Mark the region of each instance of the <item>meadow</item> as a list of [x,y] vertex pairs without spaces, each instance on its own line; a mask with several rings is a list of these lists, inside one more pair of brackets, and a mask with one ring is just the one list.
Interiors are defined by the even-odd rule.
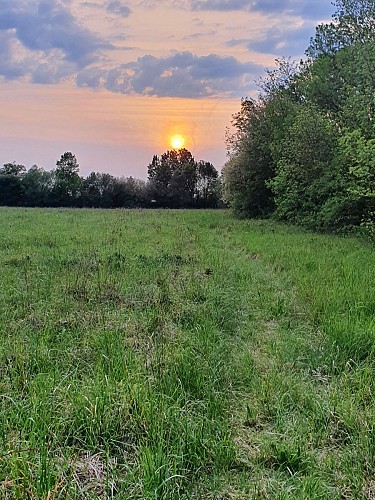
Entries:
[[16,209],[0,208],[0,498],[5,499],[297,499],[375,499],[374,369],[375,323],[375,254],[373,246],[357,239],[319,235],[267,221],[234,220],[228,211]]

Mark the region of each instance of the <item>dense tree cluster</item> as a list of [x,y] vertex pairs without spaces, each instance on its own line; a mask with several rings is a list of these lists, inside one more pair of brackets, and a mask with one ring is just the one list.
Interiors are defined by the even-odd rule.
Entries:
[[193,207],[216,208],[220,202],[218,173],[211,163],[201,161],[196,162],[190,152],[184,149],[169,151],[159,159],[156,155],[148,168],[149,180],[145,182],[132,177],[124,178],[117,178],[107,173],[93,172],[84,179],[79,174],[79,166],[75,155],[69,152],[63,154],[52,171],[47,171],[35,165],[28,170],[22,165],[7,162],[0,170],[0,205],[40,207],[92,207],[96,208],[145,207]]
[[369,230],[374,229],[375,197],[375,4],[372,0],[337,0],[332,23],[319,25],[307,51],[307,61],[296,64],[287,59],[279,60],[277,68],[271,71],[261,80],[258,100],[243,99],[239,113],[233,116],[234,133],[227,137],[229,158],[223,172],[223,189],[225,198],[237,214],[244,216],[263,216],[271,214],[281,220],[323,230],[363,225]]
[[152,161],[148,167],[149,189],[154,201],[159,205],[167,207],[210,207],[217,206],[219,198],[219,188],[218,173],[211,163],[202,161],[197,162],[189,151],[183,148],[181,149],[168,151],[160,157],[154,156]]

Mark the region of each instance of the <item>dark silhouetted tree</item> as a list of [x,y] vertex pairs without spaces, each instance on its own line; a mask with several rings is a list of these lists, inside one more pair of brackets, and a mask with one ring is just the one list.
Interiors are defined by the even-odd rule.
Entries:
[[8,175],[17,177],[21,177],[26,171],[26,167],[25,166],[21,164],[17,164],[14,162],[10,163],[7,163],[3,165],[4,166],[0,168],[0,175]]
[[0,205],[6,205],[13,206],[22,205],[22,180],[21,175],[25,172],[26,168],[22,165],[17,164],[14,162],[4,164],[2,168],[0,168]]
[[73,206],[77,204],[80,192],[81,179],[79,175],[79,166],[75,155],[70,152],[67,152],[62,155],[60,159],[56,164],[56,168],[54,172],[55,176],[55,181],[52,192],[54,203],[59,206]]
[[51,196],[54,180],[54,175],[50,172],[44,170],[43,168],[33,165],[22,177],[23,203],[27,206],[48,206],[52,201]]
[[214,195],[213,180],[217,179],[218,175],[212,164],[205,162],[196,162],[190,151],[183,149],[167,151],[160,157],[154,156],[152,161],[148,167],[148,177],[149,181],[148,188],[150,197],[155,200],[158,206],[173,207],[215,206],[214,204],[217,199]]

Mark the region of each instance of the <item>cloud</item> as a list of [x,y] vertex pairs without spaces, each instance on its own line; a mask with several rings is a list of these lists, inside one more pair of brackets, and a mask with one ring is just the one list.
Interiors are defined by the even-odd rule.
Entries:
[[133,62],[122,65],[109,71],[104,71],[99,68],[91,68],[80,72],[77,77],[77,86],[103,87],[110,91],[127,94],[134,94],[163,97],[174,97],[195,98],[215,96],[231,96],[246,95],[255,88],[254,80],[263,72],[263,66],[251,63],[241,63],[233,57],[223,57],[213,54],[206,56],[197,56],[185,50],[164,58],[158,58],[148,55],[140,58]]
[[303,17],[305,19],[319,20],[323,18],[330,18],[333,11],[332,4],[326,0],[314,0],[313,2],[310,0],[258,0],[251,2],[242,2],[245,3],[251,4],[251,11],[258,11],[265,14],[276,14],[274,13],[287,14]]
[[190,8],[195,11],[204,10],[228,11],[241,10],[248,10],[250,6],[251,2],[247,0],[190,0]]
[[129,7],[119,0],[111,0],[106,3],[106,8],[107,12],[115,14],[121,16],[126,17],[130,15],[131,11]]
[[131,9],[125,4],[123,0],[105,0],[104,5],[103,3],[87,1],[80,3],[84,7],[96,9],[105,9],[105,11],[111,14],[115,14],[123,17],[127,17],[131,14]]
[[300,25],[280,23],[261,31],[261,33],[257,38],[249,39],[234,39],[227,42],[227,46],[231,47],[239,45],[244,45],[251,51],[260,53],[294,57],[303,55],[308,46],[311,37],[313,36],[315,29],[314,23],[304,23]]
[[[116,47],[80,24],[73,14],[73,0],[0,0],[0,76],[11,80],[23,78],[34,83],[53,84],[65,79],[74,80],[79,87],[104,88],[112,92],[167,97],[185,97],[194,98],[214,96],[232,96],[247,95],[255,89],[254,82],[263,72],[263,66],[241,62],[233,57],[225,57],[214,54],[199,56],[187,51],[174,53],[166,57],[146,55],[126,64],[111,63],[106,50],[114,51]],[[235,39],[228,42],[227,46],[245,45],[251,51],[276,55],[295,56],[303,53],[314,31],[313,21],[305,19],[304,23],[300,20],[283,22],[283,14],[318,13],[325,0],[316,0],[313,9],[308,1],[287,0],[165,0],[164,6],[187,7],[191,10],[231,10],[260,11],[264,14],[279,13],[280,21],[268,28],[258,30],[259,36],[250,38]],[[129,0],[91,0],[79,3],[80,7],[95,8],[102,14],[107,12],[114,16],[130,16]],[[215,38],[215,30],[206,33],[200,32],[198,36]],[[125,50],[121,45],[117,50]]]
[[25,68],[23,62],[18,61],[12,56],[17,47],[17,41],[11,34],[4,32],[0,32],[0,75],[6,75],[6,79],[12,80],[17,79],[21,77],[25,74]]
[[188,2],[181,0],[178,4],[189,8],[194,11],[237,11],[241,10],[251,12],[259,12],[267,15],[278,14],[287,14],[295,16],[300,16],[306,19],[319,19],[330,17],[332,13],[332,5],[326,0],[294,0],[188,0]]
[[[254,87],[254,81],[262,73],[263,67],[252,63],[242,63],[233,57],[224,57],[213,54],[198,56],[190,52],[176,52],[169,56],[158,58],[148,54],[129,63],[109,66],[109,61],[102,58],[102,50],[106,48],[115,48],[106,44],[97,36],[80,25],[69,10],[69,1],[55,0],[0,0],[0,74],[7,79],[25,78],[33,83],[46,84],[53,84],[65,79],[72,79],[79,87],[104,88],[111,92],[166,97],[181,97],[194,98],[214,96],[243,95],[248,94]],[[125,4],[117,0],[111,0],[97,5],[110,10],[115,14],[127,15],[129,11]]]
[[39,51],[33,52],[25,49],[21,43],[16,37],[12,31],[0,31],[0,76],[8,80],[20,79],[26,77],[34,83],[45,83],[47,84],[56,83],[72,75],[76,70],[76,66],[62,57],[59,50],[51,50],[46,54]]
[[[0,0],[0,32],[19,42],[25,51],[55,55],[69,63],[73,63],[78,68],[82,68],[98,60],[98,54],[101,49],[110,48],[109,44],[105,43],[97,36],[90,31],[80,26],[64,2],[60,0]],[[11,77],[11,72],[6,72],[3,67],[2,76]],[[25,58],[24,72],[27,72],[26,56]],[[19,56],[14,59],[18,60]]]

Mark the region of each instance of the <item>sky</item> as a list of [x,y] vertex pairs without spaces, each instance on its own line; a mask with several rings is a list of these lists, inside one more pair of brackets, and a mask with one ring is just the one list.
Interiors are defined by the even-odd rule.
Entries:
[[83,177],[93,171],[110,173],[118,177],[131,176],[143,179],[147,178],[147,167],[155,153],[159,155],[171,148],[170,139],[175,133],[185,138],[185,145],[197,160],[211,161],[219,171],[226,161],[225,130],[230,124],[232,114],[239,110],[242,97],[255,97],[257,92],[256,81],[283,56],[298,60],[302,58],[318,23],[330,20],[334,9],[329,0],[27,0],[0,0],[0,164],[15,161],[29,167],[36,164],[50,171],[64,152],[71,151],[76,155]]

